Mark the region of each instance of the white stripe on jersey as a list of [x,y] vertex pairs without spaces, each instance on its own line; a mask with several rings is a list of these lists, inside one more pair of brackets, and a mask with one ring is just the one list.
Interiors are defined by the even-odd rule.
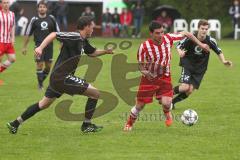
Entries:
[[1,9],[0,14],[0,42],[3,43],[11,43],[11,35],[13,27],[15,24],[15,20],[14,13],[10,11],[6,13],[4,13]]

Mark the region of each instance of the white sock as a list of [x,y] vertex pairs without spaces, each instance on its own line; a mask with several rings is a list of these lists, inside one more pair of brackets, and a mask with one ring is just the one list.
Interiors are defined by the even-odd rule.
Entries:
[[7,60],[1,65],[5,68],[9,68],[7,67],[11,66],[12,62],[11,62],[8,60]]
[[138,113],[142,110],[137,109],[135,105],[131,110],[131,116],[134,118],[138,118],[136,117],[140,114]]

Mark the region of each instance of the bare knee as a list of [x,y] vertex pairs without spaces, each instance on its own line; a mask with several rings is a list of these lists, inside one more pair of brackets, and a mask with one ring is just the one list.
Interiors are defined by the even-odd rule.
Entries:
[[91,97],[91,98],[95,99],[99,99],[100,95],[100,94],[99,90],[96,89]]
[[192,94],[194,90],[194,88],[191,84],[189,88],[189,90],[185,93],[188,95]]
[[16,57],[9,57],[8,60],[12,63],[14,63],[16,61]]
[[188,84],[184,84],[180,85],[180,90],[179,88],[180,92],[188,92],[190,88],[190,85]]
[[55,99],[51,99],[44,97],[43,99],[39,101],[39,108],[41,109],[45,109],[49,107],[52,103],[54,100]]
[[170,97],[164,97],[166,98],[162,98],[161,103],[162,104],[164,108],[169,109],[170,109],[172,101],[172,98]]

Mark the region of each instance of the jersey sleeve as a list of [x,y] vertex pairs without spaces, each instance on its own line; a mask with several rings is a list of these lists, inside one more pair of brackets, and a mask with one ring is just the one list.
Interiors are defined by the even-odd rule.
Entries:
[[138,62],[143,63],[146,61],[146,53],[144,47],[144,46],[145,45],[141,44],[138,50],[137,56]]
[[36,17],[33,17],[30,22],[27,28],[25,35],[27,36],[31,36],[33,33],[35,29],[35,25]]
[[91,54],[95,52],[96,50],[96,48],[92,46],[91,45],[88,40],[85,40],[84,51],[84,53],[88,55],[89,54]]
[[172,40],[172,43],[174,43],[182,40],[185,36],[179,33],[170,33],[166,34],[166,35],[171,42]]
[[209,44],[211,49],[217,54],[221,54],[222,52],[222,50],[218,47],[217,42],[214,38],[210,37]]
[[178,50],[179,49],[183,49],[182,50],[187,48],[187,45],[190,41],[190,39],[186,37],[180,41],[177,45]]
[[81,39],[80,36],[80,34],[76,32],[57,32],[56,35],[57,40],[63,43],[72,43],[70,42],[75,41]]
[[60,32],[60,29],[55,17],[53,15],[49,15],[52,19],[54,23],[54,26],[55,32]]

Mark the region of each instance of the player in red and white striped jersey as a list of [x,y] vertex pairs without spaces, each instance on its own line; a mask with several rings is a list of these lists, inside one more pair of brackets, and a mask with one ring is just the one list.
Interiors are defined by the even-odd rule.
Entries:
[[188,32],[183,32],[171,34],[171,33],[164,34],[164,28],[160,23],[156,21],[152,21],[149,26],[149,30],[150,32],[151,38],[142,43],[139,48],[137,56],[138,61],[140,70],[142,74],[141,80],[138,91],[136,104],[131,110],[131,112],[127,122],[124,128],[125,131],[130,131],[139,113],[143,108],[147,104],[152,102],[154,94],[156,98],[163,107],[163,111],[166,118],[165,125],[169,127],[172,123],[172,117],[170,111],[173,94],[171,79],[170,69],[171,55],[171,48],[174,42],[183,39],[184,37],[188,37],[205,50],[209,51],[209,46],[200,42],[198,39]]
[[[2,8],[2,10],[0,10],[0,73],[4,71],[6,69],[13,63],[14,63],[16,59],[15,52],[13,45],[15,41],[15,17],[13,12],[9,11],[9,0],[2,0],[1,4]],[[1,62],[2,58],[5,53],[7,56],[7,60],[2,63]]]

